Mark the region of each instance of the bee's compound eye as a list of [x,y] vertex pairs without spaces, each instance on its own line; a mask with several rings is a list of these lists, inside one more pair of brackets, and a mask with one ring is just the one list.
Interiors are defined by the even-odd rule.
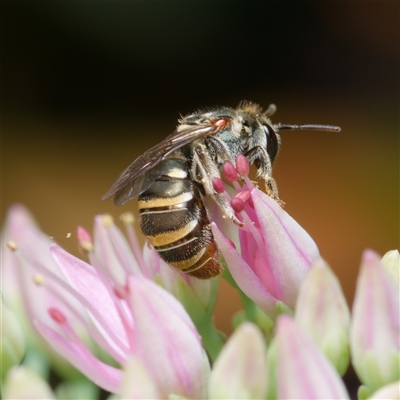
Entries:
[[216,118],[218,119],[213,119],[209,121],[218,129],[222,129],[228,125],[229,123],[229,122],[227,118]]
[[278,139],[276,133],[272,127],[268,125],[264,124],[263,127],[267,140],[267,152],[270,158],[271,162],[273,162],[277,154],[278,150],[278,144],[279,146]]

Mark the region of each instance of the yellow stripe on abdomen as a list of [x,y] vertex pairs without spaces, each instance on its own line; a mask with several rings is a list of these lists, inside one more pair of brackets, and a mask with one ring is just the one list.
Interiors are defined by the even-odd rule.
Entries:
[[179,261],[173,262],[169,262],[170,265],[180,270],[184,270],[191,267],[197,263],[201,258],[205,252],[206,248],[202,248],[199,252],[194,255],[193,257]]
[[138,203],[139,209],[148,209],[161,207],[174,206],[185,203],[191,200],[193,197],[192,193],[188,192],[186,192],[174,197],[155,197],[151,199],[145,200],[139,199]]
[[178,241],[184,238],[194,230],[198,224],[198,220],[193,220],[180,229],[175,230],[162,233],[152,236],[147,236],[147,238],[151,244],[155,247],[168,245]]

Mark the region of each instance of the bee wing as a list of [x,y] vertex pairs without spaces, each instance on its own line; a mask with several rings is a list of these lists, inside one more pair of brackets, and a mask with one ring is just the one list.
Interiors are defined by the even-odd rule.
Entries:
[[140,156],[134,161],[122,172],[114,183],[102,198],[104,200],[116,194],[114,201],[116,205],[123,205],[129,200],[136,197],[150,186],[152,182],[160,176],[162,169],[157,167],[158,164],[173,152],[186,145],[198,139],[215,133],[219,128],[212,124],[205,124],[201,125],[189,126],[175,131],[160,143],[150,149]]
[[135,198],[149,188],[152,183],[156,179],[161,176],[163,170],[156,165],[155,167],[144,173],[136,179],[128,183],[115,193],[114,203],[119,206],[124,204],[128,201]]

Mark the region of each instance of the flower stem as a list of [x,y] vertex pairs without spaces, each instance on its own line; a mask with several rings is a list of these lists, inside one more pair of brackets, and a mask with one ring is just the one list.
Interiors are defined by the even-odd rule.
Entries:
[[202,324],[197,324],[197,328],[202,338],[203,345],[207,353],[210,358],[212,363],[215,361],[225,342],[225,337],[223,333],[218,331],[215,327],[211,319],[207,318]]
[[249,322],[257,323],[256,317],[257,307],[255,303],[240,290],[239,292],[241,299],[242,304],[245,312],[246,318]]

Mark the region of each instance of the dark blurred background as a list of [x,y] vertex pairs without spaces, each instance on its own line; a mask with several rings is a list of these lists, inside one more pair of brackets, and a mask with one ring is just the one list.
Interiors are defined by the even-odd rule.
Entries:
[[[132,202],[121,208],[100,199],[119,173],[140,154],[173,131],[178,117],[200,107],[216,105],[236,106],[241,99],[249,99],[266,107],[273,101],[279,108],[272,122],[337,124],[342,127],[342,133],[282,132],[282,147],[274,172],[286,209],[315,239],[323,255],[340,279],[347,298],[351,304],[362,251],[368,246],[382,254],[399,246],[399,8],[398,2],[270,2],[166,2],[62,2],[2,3],[2,218],[12,203],[21,202],[32,211],[43,230],[70,251],[77,253],[75,237],[66,238],[79,224],[91,229],[94,215],[107,212],[117,216],[128,209],[136,212],[136,203]],[[216,316],[218,327],[229,333],[231,315],[241,307],[234,291],[223,283]]]

